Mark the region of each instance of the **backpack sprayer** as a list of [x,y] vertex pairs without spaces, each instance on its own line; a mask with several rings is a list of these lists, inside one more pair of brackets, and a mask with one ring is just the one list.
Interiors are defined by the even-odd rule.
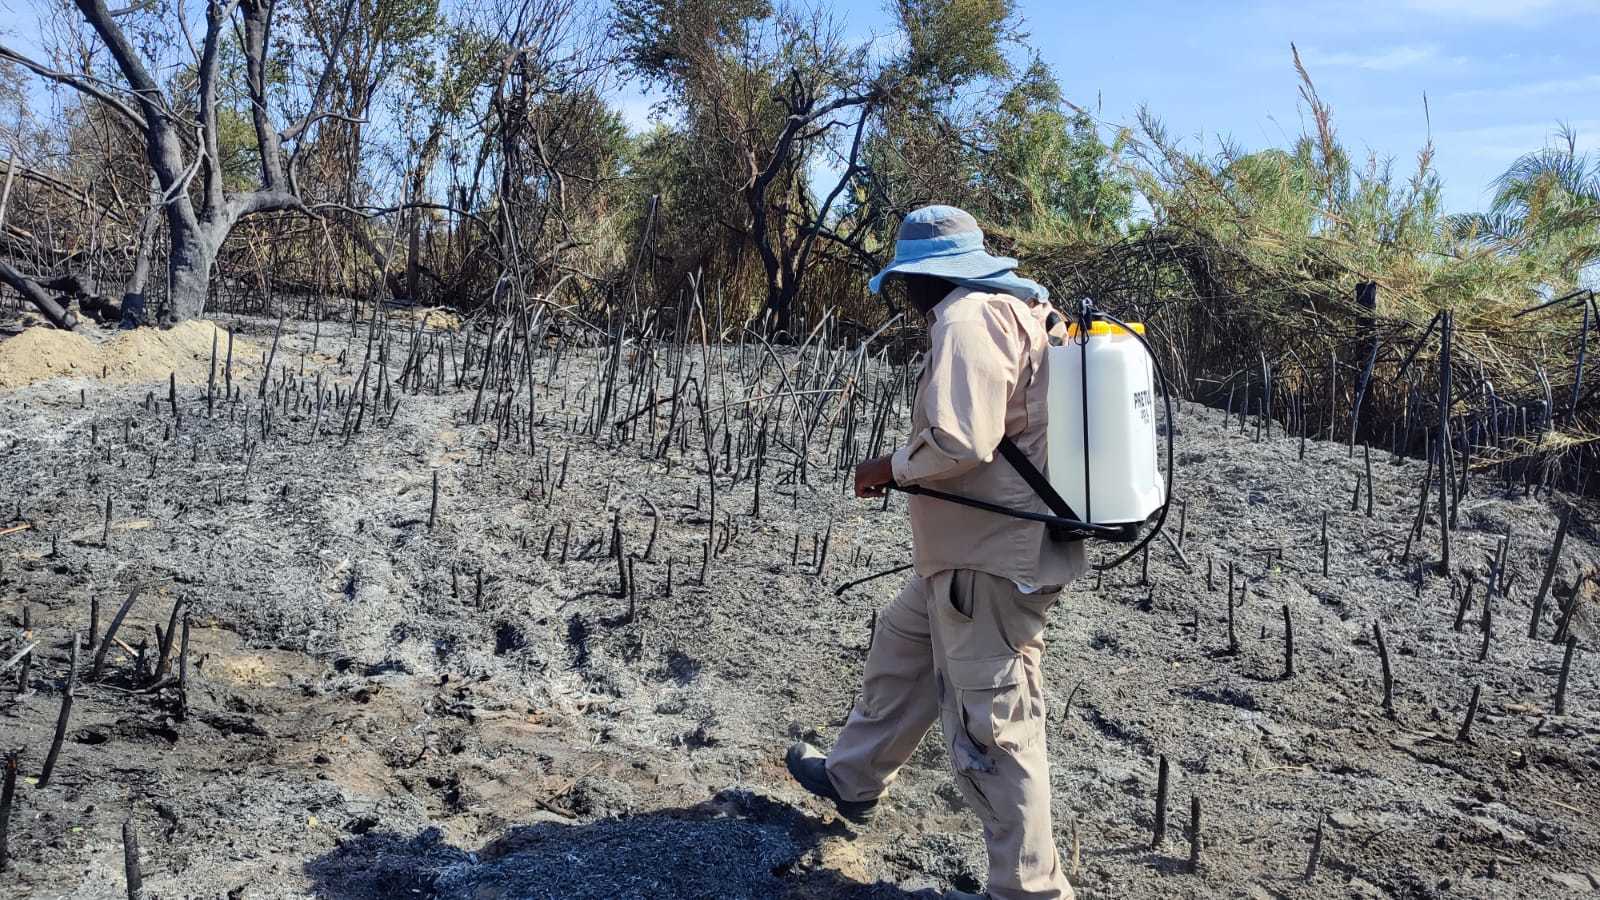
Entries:
[[[1054,339],[1046,350],[1044,371],[1047,381],[1047,476],[1008,437],[1001,439],[997,450],[1051,509],[1049,514],[1017,509],[920,486],[890,484],[893,489],[1045,524],[1052,540],[1098,540],[1137,544],[1112,562],[1095,566],[1102,570],[1116,567],[1141,551],[1162,531],[1170,502],[1174,458],[1171,397],[1159,361],[1146,339],[1142,323],[1127,323],[1085,301],[1069,327],[1067,340]],[[1158,461],[1155,404],[1158,386],[1166,415],[1167,471],[1163,475]],[[1151,529],[1140,538],[1142,527],[1153,521]]]

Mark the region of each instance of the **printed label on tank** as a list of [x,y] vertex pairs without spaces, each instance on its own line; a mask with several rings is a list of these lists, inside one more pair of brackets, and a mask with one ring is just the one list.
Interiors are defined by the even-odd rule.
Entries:
[[1146,424],[1153,424],[1153,403],[1151,391],[1147,389],[1135,391],[1133,395],[1133,406],[1140,419]]

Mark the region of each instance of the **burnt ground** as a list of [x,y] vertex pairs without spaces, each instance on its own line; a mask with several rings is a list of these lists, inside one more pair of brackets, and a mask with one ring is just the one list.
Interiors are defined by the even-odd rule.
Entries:
[[[697,423],[659,460],[642,424],[624,444],[582,434],[604,353],[540,351],[534,420],[498,448],[493,425],[471,424],[472,380],[401,391],[392,422],[368,409],[361,431],[342,437],[343,409],[279,408],[264,437],[255,374],[207,418],[204,383],[178,386],[182,420],[175,424],[162,383],[122,385],[60,378],[0,394],[0,587],[11,655],[22,606],[30,606],[37,649],[27,693],[0,696],[0,746],[23,748],[4,896],[121,897],[124,819],[136,826],[152,897],[505,898],[926,898],[947,887],[979,888],[982,837],[948,777],[936,733],[925,741],[870,831],[850,830],[787,780],[781,752],[794,737],[831,741],[859,683],[871,612],[894,596],[898,576],[835,588],[907,560],[909,534],[898,498],[886,508],[848,498],[835,430],[825,418],[798,488],[785,449],[772,448],[756,517],[748,441],[719,452],[714,516]],[[1417,566],[1438,557],[1436,521],[1402,562],[1423,465],[1373,451],[1374,516],[1349,508],[1362,457],[1337,444],[1257,437],[1216,410],[1186,404],[1177,417],[1179,496],[1186,500],[1185,567],[1165,544],[1119,570],[1075,584],[1054,612],[1046,661],[1056,821],[1062,853],[1082,897],[1519,897],[1600,891],[1600,683],[1595,600],[1581,594],[1567,715],[1551,710],[1561,652],[1548,641],[1560,595],[1600,559],[1593,506],[1574,515],[1539,641],[1526,636],[1557,516],[1554,506],[1476,473],[1454,534],[1455,583],[1475,579],[1475,601],[1458,633],[1450,581]],[[88,628],[90,598],[99,598],[101,631],[136,582],[143,590],[117,636],[135,649],[185,600],[192,624],[186,716],[173,686],[148,691],[128,650],[114,646],[102,681],[80,685],[61,763],[46,788],[34,783],[58,712],[72,633]],[[278,361],[347,392],[360,370],[361,340],[310,336],[286,334]],[[1483,585],[1496,544],[1510,530],[1508,595],[1496,598],[1488,657],[1480,662]],[[1149,850],[1158,756],[1172,763],[1171,824],[1163,847]],[[1384,717],[1372,622],[1383,622],[1397,682],[1394,720]],[[1202,799],[1204,851],[1199,875],[1185,872],[1189,797]],[[1236,613],[1237,654],[1228,655],[1226,565],[1249,587]],[[613,513],[634,571],[631,601],[609,549]],[[1318,817],[1326,814],[1320,869],[1311,884],[1301,883]],[[1293,616],[1296,675],[1282,678],[1283,606]],[[1455,740],[1474,684],[1483,698],[1469,743]],[[712,357],[712,368],[741,370],[762,353],[748,348]],[[1329,511],[1330,571],[1323,576],[1318,521]],[[890,442],[907,427],[898,403],[885,420]],[[721,549],[699,581],[707,534]],[[244,323],[259,344],[270,344],[271,324]],[[102,540],[106,496],[113,497],[109,542]],[[429,527],[433,472],[441,500]],[[867,433],[872,408],[852,407]]]

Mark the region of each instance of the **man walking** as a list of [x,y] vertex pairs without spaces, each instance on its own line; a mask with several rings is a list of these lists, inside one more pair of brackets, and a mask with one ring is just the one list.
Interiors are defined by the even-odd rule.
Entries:
[[[844,817],[862,824],[938,717],[957,784],[984,827],[989,864],[987,898],[991,900],[1059,900],[1074,897],[1055,849],[1045,737],[1046,712],[1041,660],[1046,619],[1063,586],[1087,568],[1081,543],[1051,539],[1044,525],[915,494],[909,498],[915,574],[879,616],[865,668],[863,691],[829,755],[798,742],[787,753],[788,770],[806,790],[833,801]],[[1016,260],[988,255],[974,217],[951,206],[929,206],[908,214],[899,231],[894,261],[868,283],[876,293],[887,278],[904,279],[909,302],[929,320],[929,351],[918,383],[909,443],[890,455],[862,462],[855,471],[855,491],[859,497],[881,496],[889,484],[923,485],[1016,509],[1050,512],[1014,466],[995,452],[1006,436],[1042,471],[1045,464],[1046,402],[1045,352],[1052,336],[1065,337],[1060,317],[1053,314],[1044,287],[1015,275]],[[976,900],[975,895],[953,891],[948,897]]]

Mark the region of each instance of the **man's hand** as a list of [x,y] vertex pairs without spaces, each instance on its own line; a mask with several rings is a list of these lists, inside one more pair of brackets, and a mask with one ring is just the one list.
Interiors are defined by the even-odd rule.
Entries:
[[886,487],[893,479],[891,456],[885,455],[861,462],[855,469],[855,496],[863,498],[883,496],[886,492]]

